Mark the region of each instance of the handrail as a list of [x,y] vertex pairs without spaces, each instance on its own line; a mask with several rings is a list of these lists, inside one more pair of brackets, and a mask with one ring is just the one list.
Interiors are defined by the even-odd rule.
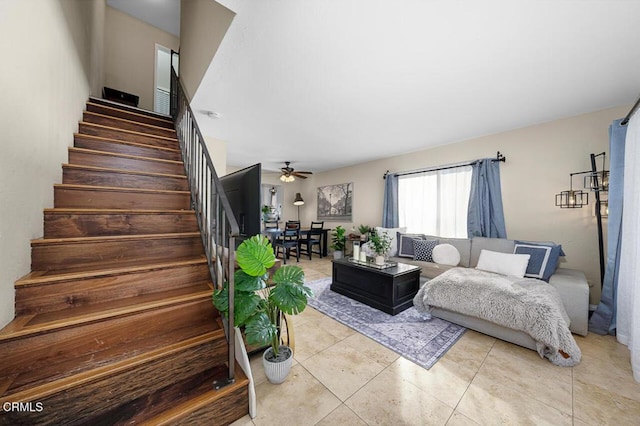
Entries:
[[216,381],[214,384],[217,389],[234,382],[235,370],[234,284],[235,254],[235,240],[239,233],[239,227],[214,167],[209,152],[182,85],[172,66],[171,71],[171,98],[170,111],[174,121],[191,193],[191,202],[196,214],[212,280],[216,288],[222,288],[224,280],[228,280],[229,305],[227,335],[229,359],[228,364],[228,379],[223,382]]

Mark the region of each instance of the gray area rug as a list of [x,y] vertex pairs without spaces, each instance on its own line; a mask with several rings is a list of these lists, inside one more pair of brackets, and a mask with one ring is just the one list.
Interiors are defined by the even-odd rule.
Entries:
[[412,307],[394,316],[383,312],[330,290],[331,278],[325,278],[305,283],[314,291],[314,297],[310,299],[308,305],[345,325],[367,336],[415,363],[427,369],[434,365],[459,338],[465,332],[466,328],[435,317],[430,320],[426,320]]

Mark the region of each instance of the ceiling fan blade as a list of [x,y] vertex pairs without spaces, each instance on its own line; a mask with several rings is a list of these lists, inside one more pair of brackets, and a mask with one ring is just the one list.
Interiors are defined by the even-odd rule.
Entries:
[[291,171],[291,175],[295,176],[302,179],[307,179],[307,176],[304,175],[299,173],[300,172],[293,171],[292,173]]
[[296,171],[296,173],[307,174],[313,174],[313,172],[307,171]]

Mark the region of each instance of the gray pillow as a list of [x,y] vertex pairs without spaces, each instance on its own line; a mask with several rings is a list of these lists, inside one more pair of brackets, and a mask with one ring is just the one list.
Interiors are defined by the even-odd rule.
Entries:
[[414,247],[413,240],[416,239],[422,240],[426,238],[424,234],[406,234],[398,232],[397,235],[397,240],[398,244],[397,251],[397,256],[399,257],[414,258]]

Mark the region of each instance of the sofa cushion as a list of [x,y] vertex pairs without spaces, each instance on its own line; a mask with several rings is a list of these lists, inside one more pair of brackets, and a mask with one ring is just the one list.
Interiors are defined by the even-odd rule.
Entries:
[[414,260],[422,261],[427,262],[433,262],[432,253],[434,249],[438,244],[438,240],[426,239],[427,240],[417,239],[413,239],[414,251]]
[[424,262],[406,258],[394,257],[391,260],[420,267],[421,270],[420,274],[422,279],[423,278],[431,279],[454,267],[448,265],[438,264],[430,262]]
[[499,274],[510,276],[514,276],[520,278],[524,277],[530,257],[528,254],[517,254],[498,252],[483,249],[481,251],[476,269],[482,270]]
[[440,244],[451,244],[457,249],[460,254],[460,263],[456,266],[468,267],[470,266],[471,240],[464,238],[446,238],[435,236],[431,236],[427,235],[426,238],[429,239],[437,239]]
[[526,277],[537,278],[548,282],[551,275],[555,272],[559,259],[561,250],[561,246],[553,244],[526,243],[519,241],[515,241],[514,253],[521,254],[529,254],[531,257],[525,275]]
[[397,250],[397,256],[399,257],[414,258],[414,248],[413,239],[425,240],[425,234],[408,234],[397,232],[397,241],[398,245]]
[[380,235],[386,232],[391,240],[391,247],[388,253],[387,252],[388,256],[396,256],[398,251],[397,246],[397,233],[406,233],[407,227],[394,228],[390,228],[376,227],[376,232]]
[[454,246],[450,244],[440,244],[433,248],[432,258],[434,262],[439,264],[443,264],[447,265],[454,266],[458,265],[460,261],[460,254]]
[[480,254],[483,249],[495,252],[508,253],[512,254],[514,250],[515,241],[501,238],[473,237],[471,241],[471,252],[470,267],[475,267],[477,266]]

